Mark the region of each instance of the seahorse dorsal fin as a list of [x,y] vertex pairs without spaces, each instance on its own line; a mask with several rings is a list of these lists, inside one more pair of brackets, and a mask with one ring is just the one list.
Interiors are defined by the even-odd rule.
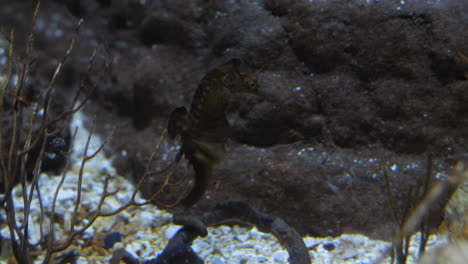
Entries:
[[168,132],[168,136],[172,139],[173,139],[178,135],[179,135],[183,127],[186,122],[188,117],[188,113],[185,107],[181,106],[172,111],[172,112],[168,121],[168,127],[167,125]]

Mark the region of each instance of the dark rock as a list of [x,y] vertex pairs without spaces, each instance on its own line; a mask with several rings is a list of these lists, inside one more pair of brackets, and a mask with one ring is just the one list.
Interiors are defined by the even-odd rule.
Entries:
[[332,243],[326,243],[328,244],[323,244],[323,248],[327,250],[327,251],[331,251],[335,249],[335,245]]
[[122,242],[121,235],[119,232],[112,232],[108,234],[104,237],[104,248],[107,249],[113,248],[114,244],[118,242]]
[[205,262],[199,257],[198,257],[191,247],[183,244],[181,244],[171,248],[171,250],[166,251],[166,250],[162,253],[158,255],[157,259],[153,260],[145,261],[144,264],[184,264],[189,263],[198,264],[202,264]]

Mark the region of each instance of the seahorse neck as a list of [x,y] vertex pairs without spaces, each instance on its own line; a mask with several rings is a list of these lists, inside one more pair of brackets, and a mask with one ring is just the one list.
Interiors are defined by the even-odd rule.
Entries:
[[224,115],[225,102],[224,97],[224,85],[223,83],[224,75],[221,71],[214,70],[206,75],[200,82],[195,92],[192,103],[191,109],[190,111],[192,115],[200,115],[199,117],[206,114],[210,116],[217,113]]

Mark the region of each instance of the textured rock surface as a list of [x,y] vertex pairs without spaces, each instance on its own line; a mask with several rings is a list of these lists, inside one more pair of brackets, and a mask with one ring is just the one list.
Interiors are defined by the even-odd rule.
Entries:
[[[69,87],[78,85],[80,76],[98,85],[87,108],[88,115],[97,115],[99,132],[106,136],[112,128],[116,130],[111,145],[106,151],[115,158],[118,171],[132,181],[140,176],[156,139],[166,123],[168,114],[177,106],[189,105],[198,81],[210,69],[233,57],[240,57],[257,70],[263,96],[236,96],[231,98],[228,114],[233,130],[227,161],[217,168],[211,191],[195,210],[201,212],[218,201],[235,198],[246,200],[266,213],[275,214],[297,227],[302,234],[337,235],[343,232],[361,232],[388,240],[393,221],[385,192],[382,170],[385,166],[391,174],[394,197],[404,208],[408,188],[424,175],[425,152],[436,156],[436,176],[443,176],[456,159],[466,158],[468,127],[466,64],[456,51],[467,53],[466,32],[467,1],[294,1],[290,0],[236,1],[186,1],[182,0],[144,1],[123,0],[113,1],[84,0],[80,1],[44,1],[39,15],[35,48],[36,63],[32,75],[31,88],[36,91],[45,84],[53,72],[57,59],[63,54],[78,17],[85,19],[74,54],[58,82],[59,90],[66,95]],[[0,24],[17,27],[19,47],[29,26],[30,1],[11,1],[1,0]],[[102,64],[108,57],[104,51],[104,43],[109,47],[115,65],[102,82],[97,76],[83,73],[93,48],[97,49],[96,65]],[[161,165],[169,162],[177,150],[172,143],[165,142]],[[148,184],[147,195],[153,190]]]

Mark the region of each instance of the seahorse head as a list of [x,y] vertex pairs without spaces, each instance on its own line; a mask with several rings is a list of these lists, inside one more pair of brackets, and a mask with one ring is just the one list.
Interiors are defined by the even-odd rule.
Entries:
[[253,94],[258,95],[259,91],[259,85],[257,79],[252,76],[247,65],[239,59],[233,59],[226,63],[223,68],[226,67],[225,76],[224,74],[223,82],[224,86],[232,92],[235,93],[249,93]]

